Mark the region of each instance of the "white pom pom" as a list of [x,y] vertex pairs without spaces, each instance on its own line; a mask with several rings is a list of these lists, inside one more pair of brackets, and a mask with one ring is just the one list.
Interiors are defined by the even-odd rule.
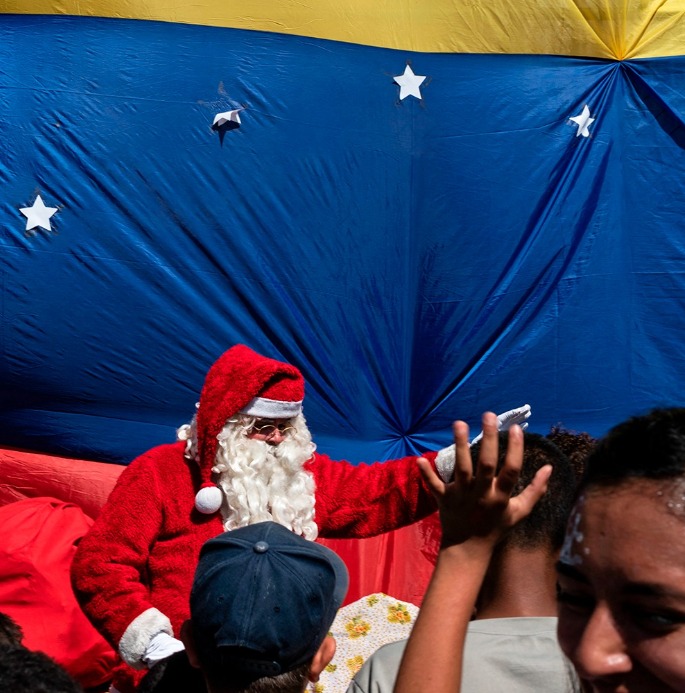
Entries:
[[222,491],[216,486],[215,486],[201,488],[195,496],[195,507],[200,513],[207,514],[212,514],[216,512],[220,509],[222,502]]

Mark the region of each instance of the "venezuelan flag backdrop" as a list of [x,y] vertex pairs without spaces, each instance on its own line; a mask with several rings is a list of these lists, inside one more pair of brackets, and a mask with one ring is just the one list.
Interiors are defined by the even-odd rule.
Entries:
[[207,368],[223,350],[237,341],[301,367],[308,384],[305,412],[321,450],[353,461],[381,459],[449,443],[449,423],[458,416],[476,425],[482,411],[532,404],[531,430],[546,432],[553,423],[598,434],[630,414],[685,400],[682,346],[685,342],[685,127],[685,0],[316,0],[206,0],[188,4],[165,0],[0,0],[0,384],[0,445],[123,463],[150,446],[174,439],[174,428],[190,419]]

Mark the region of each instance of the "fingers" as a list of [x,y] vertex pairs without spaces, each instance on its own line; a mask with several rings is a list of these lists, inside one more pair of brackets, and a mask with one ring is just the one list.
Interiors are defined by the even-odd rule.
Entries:
[[518,522],[529,515],[535,505],[545,493],[547,489],[549,479],[552,472],[552,465],[546,465],[538,470],[533,480],[516,498],[516,507],[512,519],[514,523]]
[[517,484],[523,464],[524,445],[522,429],[518,425],[514,425],[509,429],[508,436],[508,446],[504,462],[496,480],[496,486],[499,493],[509,497]]
[[455,421],[453,424],[453,430],[455,449],[455,457],[454,480],[459,483],[464,483],[470,481],[473,475],[473,467],[468,437],[469,433],[468,425],[463,421]]
[[420,457],[417,460],[420,471],[427,485],[435,497],[438,498],[445,494],[445,484],[436,473],[431,464],[426,458]]
[[482,419],[482,426],[483,436],[480,444],[479,457],[475,474],[477,486],[481,492],[490,487],[495,476],[498,458],[498,423],[497,416],[491,412],[484,412]]

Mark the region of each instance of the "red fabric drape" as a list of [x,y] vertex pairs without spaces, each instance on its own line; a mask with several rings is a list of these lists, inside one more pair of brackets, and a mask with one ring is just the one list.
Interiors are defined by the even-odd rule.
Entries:
[[420,606],[436,560],[440,539],[439,521],[436,513],[422,521],[398,530],[367,539],[318,539],[321,543],[336,551],[344,560],[350,573],[350,587],[344,604],[351,603],[366,595],[381,592],[406,602]]
[[24,631],[23,645],[30,649],[44,652],[60,664],[85,688],[97,686],[109,680],[111,670],[116,662],[116,654],[85,617],[72,593],[70,581],[70,566],[78,542],[91,527],[92,521],[79,506],[52,498],[36,497],[14,502],[0,508],[0,610],[12,618]]
[[12,502],[28,498],[47,496],[78,505],[86,515],[95,519],[124,467],[120,465],[101,463],[77,459],[59,457],[0,448],[0,507]]

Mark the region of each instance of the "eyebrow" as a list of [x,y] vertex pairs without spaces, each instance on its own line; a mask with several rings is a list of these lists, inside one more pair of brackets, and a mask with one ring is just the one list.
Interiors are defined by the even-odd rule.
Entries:
[[[658,583],[644,582],[632,582],[623,586],[621,589],[622,594],[629,596],[668,597],[685,600],[685,592],[679,590],[675,590]],[[556,569],[559,574],[584,584],[591,584],[588,579],[582,572],[572,565],[559,561],[556,565]]]
[[663,597],[667,597],[685,600],[685,592],[672,589],[660,584],[648,583],[632,583],[626,586],[623,591],[626,595],[633,596]]

